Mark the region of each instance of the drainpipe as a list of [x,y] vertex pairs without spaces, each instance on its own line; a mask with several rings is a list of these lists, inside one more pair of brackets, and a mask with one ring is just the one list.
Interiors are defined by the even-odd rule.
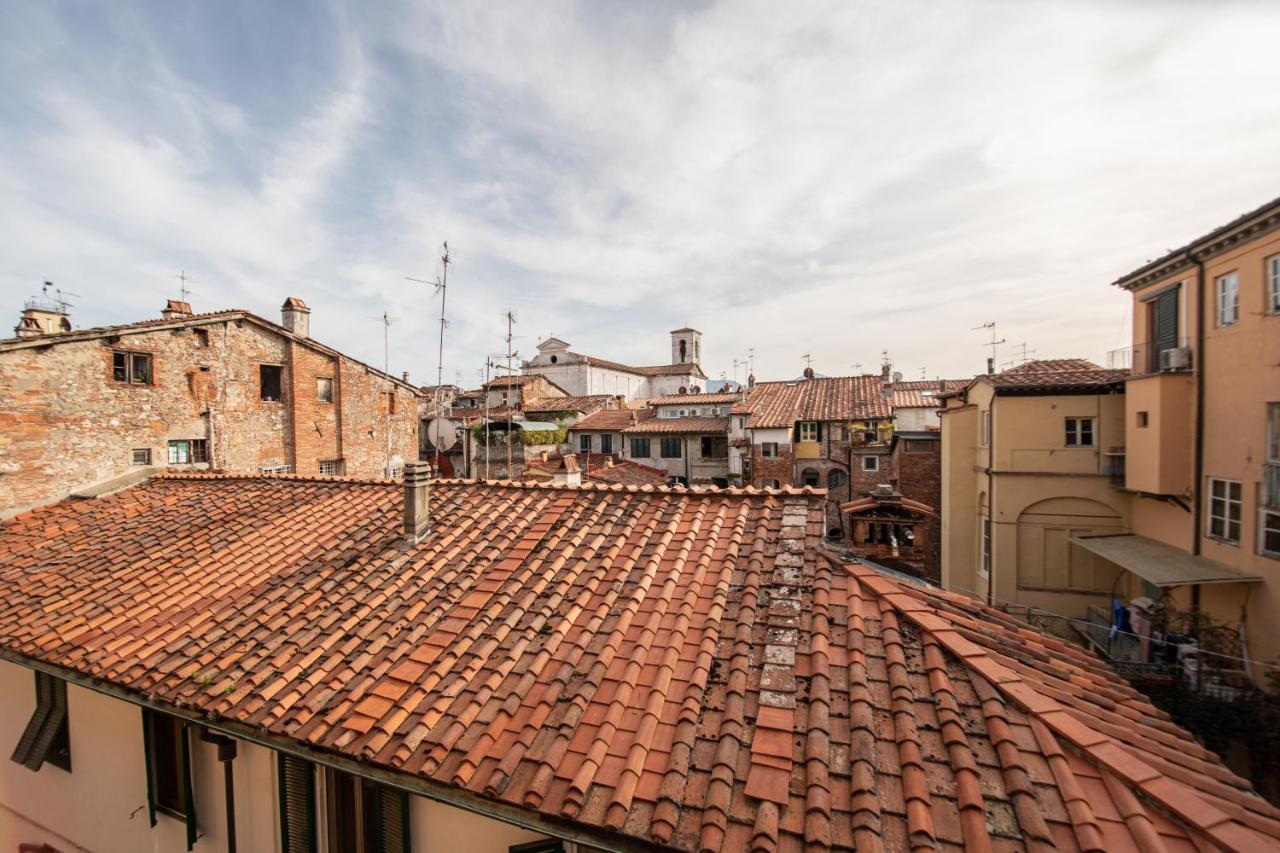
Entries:
[[1194,525],[1192,555],[1201,555],[1202,511],[1203,450],[1205,373],[1205,331],[1206,323],[1204,307],[1204,261],[1188,251],[1187,257],[1196,267],[1196,349],[1194,355],[1194,370],[1196,381],[1194,466],[1195,481],[1193,487],[1194,502],[1193,507],[1193,521]]
[[236,837],[234,796],[233,763],[237,753],[237,745],[234,739],[210,731],[206,728],[200,736],[202,741],[217,746],[218,760],[223,763],[226,813],[226,853],[236,853]]
[[988,466],[987,470],[988,482],[988,496],[989,560],[987,582],[987,606],[994,606],[994,598],[993,594],[996,546],[996,504],[994,488],[994,473],[996,457],[996,424],[993,412],[999,395],[993,391],[989,407]]
[[[1205,357],[1205,330],[1206,326],[1204,290],[1205,286],[1204,262],[1191,251],[1186,255],[1196,266],[1196,347],[1193,366],[1196,379],[1194,467],[1193,540],[1192,555],[1201,556],[1203,498],[1202,485],[1204,477],[1203,464],[1204,433]],[[1197,584],[1192,587],[1193,635],[1198,639],[1199,631],[1201,587]]]

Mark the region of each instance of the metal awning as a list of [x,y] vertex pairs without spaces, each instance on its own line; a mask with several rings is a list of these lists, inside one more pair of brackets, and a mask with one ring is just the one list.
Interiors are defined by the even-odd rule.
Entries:
[[1070,542],[1140,577],[1158,587],[1175,587],[1184,585],[1253,582],[1262,581],[1260,576],[1246,575],[1232,568],[1208,559],[1194,555],[1173,546],[1135,534],[1088,534],[1070,537]]

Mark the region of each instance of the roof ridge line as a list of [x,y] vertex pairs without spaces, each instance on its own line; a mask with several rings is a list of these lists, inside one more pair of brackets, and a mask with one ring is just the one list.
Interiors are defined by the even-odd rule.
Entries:
[[[1105,771],[1119,776],[1164,812],[1178,818],[1190,829],[1206,834],[1228,849],[1241,849],[1232,839],[1220,837],[1219,833],[1234,825],[1229,834],[1238,840],[1241,832],[1255,833],[1207,800],[1203,793],[1188,784],[1169,778],[1114,738],[1084,724],[1060,701],[1038,690],[1012,669],[999,661],[991,651],[960,636],[958,628],[949,624],[941,628],[935,623],[944,621],[934,608],[923,602],[893,579],[869,568],[865,574],[854,571],[846,565],[857,580],[923,631],[927,632],[970,669],[985,678],[994,688],[1031,717],[1047,726],[1056,737],[1066,739],[1089,761]],[[887,592],[864,583],[868,573],[902,591]],[[1193,804],[1175,802],[1189,796],[1195,799]],[[901,598],[911,599],[912,604],[904,607]]]

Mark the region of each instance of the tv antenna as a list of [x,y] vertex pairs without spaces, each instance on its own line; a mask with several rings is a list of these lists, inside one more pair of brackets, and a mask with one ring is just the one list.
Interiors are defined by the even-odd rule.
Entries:
[[1009,363],[1025,363],[1032,360],[1031,356],[1037,351],[1033,349],[1028,349],[1028,344],[1024,342],[1015,348],[1015,354],[1014,359]]
[[[384,338],[384,364],[383,369],[384,379],[388,388],[386,400],[387,407],[386,422],[386,450],[384,462],[384,474],[390,477],[392,446],[392,420],[390,395],[395,392],[390,385],[389,362],[389,331],[394,319],[385,311],[378,317],[372,318],[378,320],[383,324]],[[376,424],[376,407],[373,413],[372,424]],[[371,424],[371,434],[373,429]]]
[[195,280],[185,274],[185,270],[181,270],[179,275],[172,276],[180,281],[179,297],[181,302],[188,302],[188,298],[191,291],[187,284]]
[[[514,354],[512,350],[513,332],[513,327],[517,320],[516,312],[508,308],[503,315],[507,325],[506,341],[507,345],[506,362],[506,369],[508,378],[512,375],[512,359]],[[508,480],[513,479],[511,438],[512,422],[512,407],[509,403],[507,410],[506,450],[507,472]],[[521,397],[523,403],[523,395]]]
[[991,346],[991,355],[988,359],[988,372],[993,372],[996,361],[998,346],[1006,342],[1004,338],[997,339],[996,334],[996,321],[991,321],[970,329],[976,331],[989,329],[991,333],[991,340],[982,346]]
[[755,371],[755,357],[756,351],[754,347],[749,347],[747,353],[748,353],[749,371],[753,375]]
[[[59,312],[65,315],[67,313],[67,309],[74,306],[66,297],[73,297],[80,298],[79,294],[58,288],[50,281],[44,281],[42,287],[42,294],[46,302],[53,302],[57,304]],[[57,296],[52,298],[48,295],[51,288]]]
[[806,362],[806,368],[811,368],[812,358],[811,354],[807,353],[800,357]]
[[442,384],[443,344],[444,334],[448,324],[445,313],[447,293],[447,273],[451,260],[447,240],[443,244],[443,249],[441,257],[441,276],[431,281],[405,276],[406,280],[429,285],[434,288],[433,295],[441,296],[441,305],[437,367],[437,400],[438,400]]

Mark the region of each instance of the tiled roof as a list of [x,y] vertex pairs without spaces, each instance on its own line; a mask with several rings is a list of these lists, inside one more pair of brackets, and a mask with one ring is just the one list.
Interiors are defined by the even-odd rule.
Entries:
[[523,401],[523,410],[530,412],[577,411],[587,413],[606,407],[617,399],[611,395],[588,395],[578,396],[546,397]]
[[367,371],[410,391],[416,396],[421,393],[417,387],[401,378],[386,373],[323,344],[308,336],[297,335],[285,327],[265,319],[247,310],[239,308],[187,315],[170,319],[165,318],[46,334],[34,337],[20,337],[0,339],[0,351],[28,348],[36,348],[65,343],[99,339],[171,328],[186,328],[238,320],[248,321],[292,340],[301,345],[332,356],[339,356],[364,367]]
[[999,389],[1014,390],[1048,388],[1075,388],[1121,384],[1128,376],[1130,371],[1106,369],[1084,359],[1033,360],[996,374],[979,376],[979,380],[987,382]]
[[696,394],[671,395],[648,399],[648,405],[710,404],[727,403],[734,403],[738,401],[738,395],[734,393],[702,393]]
[[669,364],[650,366],[633,366],[585,355],[578,353],[570,353],[588,364],[602,368],[644,376],[675,375],[690,375],[704,379],[707,378],[697,363]]
[[933,379],[896,382],[892,384],[893,408],[941,408],[940,395],[962,390],[973,380],[970,379]]
[[790,428],[797,421],[822,421],[890,418],[892,414],[890,402],[881,396],[882,380],[877,376],[864,375],[851,377],[828,377],[782,382],[760,382],[748,394],[747,405],[753,412],[746,425],[750,428]]
[[727,433],[729,428],[729,417],[677,417],[675,418],[652,418],[624,428],[621,432],[628,433],[653,434],[702,433]]
[[563,488],[442,481],[433,486],[434,533],[407,551],[402,548],[400,485],[318,478],[251,478],[171,475],[100,500],[59,503],[0,524],[0,650],[119,684],[145,700],[231,721],[391,771],[469,793],[478,809],[487,799],[603,834],[685,850],[806,849],[1131,850],[1274,849],[1280,841],[1280,813],[1095,657],[962,596],[898,581],[861,565],[842,566],[816,550],[824,525],[819,493],[602,487]]
[[587,415],[570,426],[569,430],[621,431],[633,425],[633,420],[637,423],[642,423],[654,419],[656,415],[655,409],[600,410]]
[[664,485],[670,482],[670,475],[666,471],[629,460],[614,462],[612,466],[604,465],[594,465],[586,471],[586,478],[595,482],[618,484],[629,486]]
[[513,375],[496,376],[484,383],[483,388],[492,388],[522,386],[540,380],[550,382],[544,377],[536,374],[522,375]]

